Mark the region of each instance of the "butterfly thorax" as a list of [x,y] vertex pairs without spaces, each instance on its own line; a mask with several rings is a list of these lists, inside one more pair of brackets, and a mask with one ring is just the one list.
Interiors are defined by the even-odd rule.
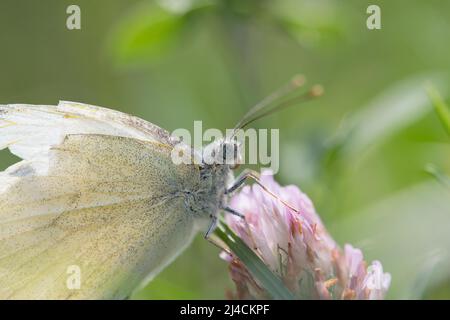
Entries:
[[220,140],[206,147],[203,151],[203,160],[200,166],[200,185],[194,194],[189,194],[185,202],[188,207],[195,215],[208,221],[213,217],[217,215],[220,209],[225,207],[227,202],[226,191],[228,187],[232,184],[234,178],[232,170],[240,160],[240,155],[236,141]]
[[192,198],[191,204],[197,207],[195,211],[204,218],[209,220],[212,216],[216,216],[219,210],[225,206],[227,198],[225,195],[227,188],[233,180],[233,176],[232,171],[228,165],[222,165],[212,164],[214,165],[204,164],[200,169],[200,183],[201,185],[195,196],[196,199]]

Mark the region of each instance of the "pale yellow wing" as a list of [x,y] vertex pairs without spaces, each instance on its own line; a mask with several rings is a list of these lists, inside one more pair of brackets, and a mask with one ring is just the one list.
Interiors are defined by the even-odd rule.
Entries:
[[[94,134],[67,135],[59,145],[49,147],[47,151],[38,153],[0,173],[0,298],[19,299],[106,298],[125,298],[145,279],[155,274],[175,257],[190,241],[195,231],[195,223],[185,208],[183,190],[196,189],[198,174],[193,166],[174,166],[170,158],[170,146],[126,137]],[[71,286],[74,268],[80,271],[80,289]]]

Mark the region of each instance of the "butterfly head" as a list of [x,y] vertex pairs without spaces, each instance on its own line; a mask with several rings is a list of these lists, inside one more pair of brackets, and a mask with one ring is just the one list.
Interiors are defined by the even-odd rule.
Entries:
[[225,138],[213,143],[209,147],[210,152],[209,153],[213,164],[218,165],[226,165],[233,169],[237,168],[242,161],[242,157],[240,148],[240,144],[237,140],[233,139],[229,139]]

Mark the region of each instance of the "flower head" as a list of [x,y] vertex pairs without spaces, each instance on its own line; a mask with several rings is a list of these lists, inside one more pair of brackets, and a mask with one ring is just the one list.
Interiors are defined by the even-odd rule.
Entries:
[[[266,172],[262,175],[261,183],[285,202],[297,210],[290,208],[257,185],[244,187],[241,191],[232,197],[230,205],[233,209],[245,215],[245,220],[231,215],[226,216],[227,223],[248,246],[253,249],[273,272],[280,276],[287,288],[299,298],[308,299],[383,299],[390,283],[390,275],[383,272],[381,263],[375,260],[368,268],[360,250],[346,244],[343,251],[330,236],[316,212],[311,200],[295,186],[282,187],[274,181],[272,175]],[[224,252],[220,255],[229,263],[230,275],[236,285],[236,298],[243,299],[268,297],[265,291],[237,257]]]

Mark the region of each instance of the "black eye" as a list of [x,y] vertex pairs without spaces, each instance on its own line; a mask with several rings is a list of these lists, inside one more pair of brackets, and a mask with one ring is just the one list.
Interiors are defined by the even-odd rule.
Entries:
[[223,148],[223,159],[226,160],[227,149],[227,145],[225,144],[224,143],[222,150]]

